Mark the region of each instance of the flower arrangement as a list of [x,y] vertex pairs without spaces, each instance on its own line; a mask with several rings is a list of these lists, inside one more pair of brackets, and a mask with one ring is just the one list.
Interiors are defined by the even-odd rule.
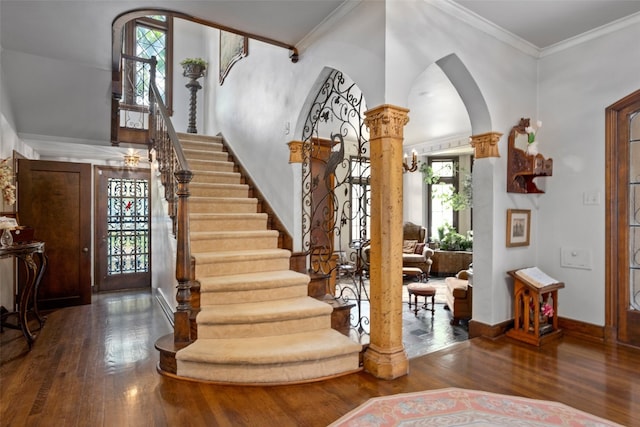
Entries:
[[525,129],[526,134],[527,132],[528,138],[528,144],[531,144],[538,141],[536,141],[536,136],[538,132],[542,125],[542,122],[538,120],[536,123],[536,128],[535,128],[531,126],[527,126]]
[[552,317],[554,316],[554,310],[552,305],[547,302],[544,302],[541,307],[541,311],[543,316]]
[[[539,302],[540,312],[540,316],[548,319],[554,316],[554,310],[550,295],[547,295],[546,302],[541,295],[541,299]],[[533,301],[530,304],[530,311],[533,315],[534,308]]]
[[3,198],[5,202],[9,205],[13,205],[16,200],[15,195],[15,191],[16,187],[13,183],[13,174],[11,165],[8,158],[0,161],[0,191],[2,191]]

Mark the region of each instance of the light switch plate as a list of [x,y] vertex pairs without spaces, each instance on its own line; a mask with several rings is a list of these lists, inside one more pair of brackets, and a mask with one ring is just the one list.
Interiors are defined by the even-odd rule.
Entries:
[[561,266],[569,268],[585,269],[592,270],[592,256],[591,251],[587,249],[568,247],[561,247]]
[[600,203],[600,192],[596,190],[592,190],[594,191],[585,191],[583,194],[583,204],[586,205],[599,205]]

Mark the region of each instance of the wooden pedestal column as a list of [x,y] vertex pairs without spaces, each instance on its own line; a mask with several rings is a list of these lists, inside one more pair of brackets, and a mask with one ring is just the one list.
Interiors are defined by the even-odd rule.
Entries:
[[370,345],[364,355],[364,369],[378,378],[392,379],[408,374],[408,359],[402,343],[402,271],[403,171],[403,129],[408,121],[408,109],[387,105],[383,105],[366,112],[365,122],[370,131],[371,167],[371,211],[370,292],[371,306],[370,310],[371,330]]

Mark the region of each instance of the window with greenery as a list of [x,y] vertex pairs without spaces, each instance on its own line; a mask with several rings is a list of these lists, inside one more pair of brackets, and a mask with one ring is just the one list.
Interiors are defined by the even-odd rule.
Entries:
[[458,212],[454,209],[449,201],[453,195],[458,192],[458,173],[459,161],[458,157],[429,157],[427,163],[425,180],[427,184],[428,232],[431,239],[438,239],[438,228],[450,226],[458,228]]

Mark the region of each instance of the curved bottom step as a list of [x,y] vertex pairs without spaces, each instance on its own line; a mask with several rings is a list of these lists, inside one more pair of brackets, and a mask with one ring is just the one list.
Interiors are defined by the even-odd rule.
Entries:
[[239,384],[277,384],[316,381],[327,378],[359,371],[361,346],[336,331],[328,330],[308,332],[270,337],[235,339],[200,339],[176,353],[177,376],[202,381]]

